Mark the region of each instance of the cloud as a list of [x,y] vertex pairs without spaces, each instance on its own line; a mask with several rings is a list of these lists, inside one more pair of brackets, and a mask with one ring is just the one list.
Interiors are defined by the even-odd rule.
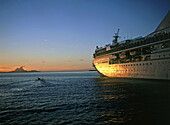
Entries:
[[4,66],[0,66],[0,69],[12,69],[13,67]]
[[46,63],[46,61],[42,61],[42,63]]
[[17,68],[17,66],[7,65],[9,66],[0,66],[0,71],[6,71],[4,72],[13,70],[16,68]]
[[43,40],[44,42],[48,42],[50,40]]
[[80,59],[80,61],[84,61],[84,59]]
[[[4,65],[0,66],[1,69],[12,69],[18,67],[18,65]],[[21,66],[24,67],[26,66]]]

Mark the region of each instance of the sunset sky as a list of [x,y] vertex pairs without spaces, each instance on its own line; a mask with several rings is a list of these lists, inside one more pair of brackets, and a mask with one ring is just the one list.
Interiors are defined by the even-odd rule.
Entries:
[[23,66],[27,70],[52,71],[75,70],[87,70],[92,69],[92,55],[96,46],[103,46],[110,43],[113,39],[113,35],[119,27],[121,37],[120,41],[128,38],[132,38],[140,36],[144,36],[154,31],[166,14],[170,8],[170,0],[0,0],[0,72],[5,71],[11,71],[18,67]]

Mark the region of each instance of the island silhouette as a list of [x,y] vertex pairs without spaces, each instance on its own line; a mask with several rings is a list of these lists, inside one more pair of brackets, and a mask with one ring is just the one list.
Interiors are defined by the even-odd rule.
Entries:
[[21,67],[18,68],[18,67],[13,71],[10,72],[16,72],[14,73],[19,72],[40,72],[36,70],[32,70],[28,71],[23,68],[25,66],[21,66]]

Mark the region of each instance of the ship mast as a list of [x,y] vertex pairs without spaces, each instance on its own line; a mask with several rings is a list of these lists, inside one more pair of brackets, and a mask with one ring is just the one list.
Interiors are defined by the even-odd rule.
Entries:
[[117,33],[113,33],[116,35],[112,36],[116,39],[113,40],[113,44],[116,44],[118,40],[119,36],[118,33],[119,35],[119,30],[121,29],[118,29]]

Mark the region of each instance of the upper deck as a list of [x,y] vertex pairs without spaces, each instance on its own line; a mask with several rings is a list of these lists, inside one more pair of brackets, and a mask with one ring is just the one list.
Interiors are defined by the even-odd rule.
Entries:
[[[108,55],[116,53],[121,53],[126,51],[130,51],[130,50],[143,48],[144,49],[147,51],[150,51],[154,49],[153,47],[159,46],[161,45],[162,47],[160,48],[169,48],[170,46],[169,44],[170,40],[170,10],[158,26],[154,32],[144,37],[139,37],[134,39],[126,40],[125,40],[121,42],[117,42],[118,36],[119,38],[118,33],[115,33],[115,40],[113,40],[113,44],[111,45],[109,44],[104,47],[99,47],[101,48],[96,47],[95,53],[93,55],[94,58]],[[148,49],[147,47],[148,45]],[[119,30],[118,31],[119,33]]]
[[161,42],[163,42],[170,41],[170,29],[165,31],[160,33],[160,32],[156,34],[157,33],[152,34],[149,36],[142,38],[134,40],[126,40],[122,42],[118,43],[115,45],[109,45],[103,48],[97,49],[96,49],[94,54],[94,58],[96,57],[103,56],[109,54],[120,52],[124,51],[131,50],[143,47],[149,46],[160,43]]

